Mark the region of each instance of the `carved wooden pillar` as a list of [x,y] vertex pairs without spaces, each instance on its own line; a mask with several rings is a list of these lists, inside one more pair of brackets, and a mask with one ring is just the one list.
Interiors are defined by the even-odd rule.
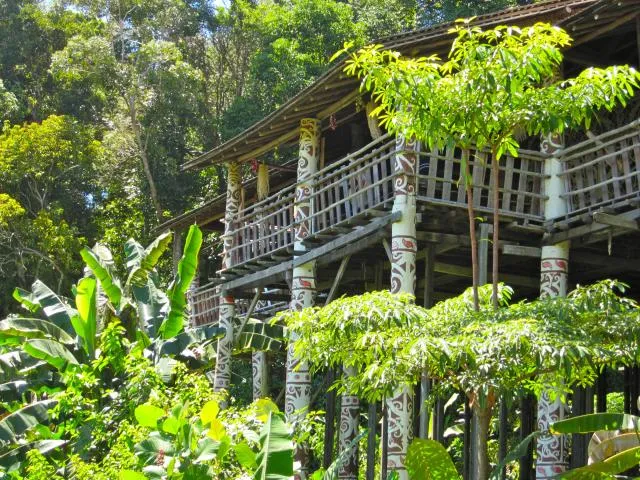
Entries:
[[[355,395],[351,395],[346,393],[341,396],[340,424],[339,435],[339,448],[340,452],[346,450],[357,436],[359,431],[360,405],[359,398]],[[355,445],[348,457],[342,464],[338,472],[338,478],[342,480],[357,480],[359,464],[358,446]],[[348,383],[348,378],[354,374],[352,366],[344,369],[345,378]]]
[[[269,392],[267,354],[263,351],[257,351],[252,353],[252,365],[253,397],[254,400],[267,397]],[[257,201],[260,202],[269,196],[269,172],[267,164],[259,163],[257,171]],[[268,231],[263,228],[259,230],[265,235],[268,235]]]
[[[320,145],[321,123],[318,119],[307,118],[301,120],[300,128],[299,157],[297,173],[297,183],[294,201],[294,249],[297,255],[307,250],[303,242],[310,234],[312,229],[310,216],[311,212],[312,189],[311,176],[317,171],[320,153]],[[285,414],[290,422],[297,420],[304,416],[309,405],[311,392],[311,377],[307,363],[300,363],[293,355],[293,342],[295,338],[291,337],[288,351],[286,381]],[[291,287],[291,309],[299,311],[314,304],[316,291],[315,270],[315,262],[310,262],[293,268],[293,273]],[[297,460],[301,463],[303,475],[307,467],[307,453],[304,446],[297,446],[295,455]]]
[[[415,294],[416,278],[416,254],[417,250],[416,231],[416,176],[417,165],[416,142],[397,136],[396,143],[394,191],[395,196],[392,210],[403,212],[400,220],[392,224],[392,239],[391,292]],[[387,466],[388,472],[397,471],[400,480],[406,480],[408,476],[404,466],[405,457],[412,434],[413,391],[411,387],[407,386],[396,391],[392,397],[387,399],[386,406],[388,413],[388,447]]]
[[[568,281],[568,265],[570,245],[568,241],[553,245],[542,246],[541,263],[541,287],[540,298],[566,296]],[[558,175],[561,171],[561,163],[554,155],[563,147],[562,138],[558,135],[548,135],[541,140],[541,150],[551,156],[545,160],[545,173],[548,177],[545,181],[545,193],[548,198],[545,202],[545,219],[556,218],[566,213],[567,209],[566,201],[561,195],[565,189],[562,180]],[[550,479],[565,471],[567,467],[567,453],[566,436],[541,436],[537,441],[536,479]],[[539,430],[546,430],[551,422],[564,418],[566,407],[559,397],[545,390],[538,399],[537,424]]]
[[[234,297],[224,290],[220,290],[219,325],[225,329],[225,334],[218,342],[214,386],[215,391],[228,390],[231,376],[231,354],[233,338],[233,319],[235,315],[235,304]],[[236,163],[228,163],[227,168],[227,188],[225,218],[225,229],[223,237],[222,270],[226,270],[233,266],[233,261],[231,250],[235,244],[233,233],[241,206],[242,196],[240,165]]]

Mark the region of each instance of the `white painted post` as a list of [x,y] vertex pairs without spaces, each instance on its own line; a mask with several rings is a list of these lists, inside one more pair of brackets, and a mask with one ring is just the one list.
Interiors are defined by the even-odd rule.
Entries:
[[[214,391],[228,390],[231,376],[231,354],[233,339],[233,319],[235,315],[235,298],[226,291],[220,290],[219,325],[225,329],[225,335],[219,340],[217,350],[217,359],[215,368]],[[233,233],[242,202],[242,191],[240,165],[236,163],[228,163],[227,168],[227,188],[225,218],[225,229],[223,237],[222,270],[228,269],[233,266],[230,250],[235,244]]]
[[[545,191],[548,198],[545,202],[545,219],[554,219],[567,213],[567,202],[562,196],[564,189],[562,178],[558,175],[562,169],[561,163],[556,155],[564,146],[560,135],[548,135],[541,140],[541,150],[551,156],[545,160]],[[541,261],[541,283],[540,298],[566,296],[568,280],[568,266],[570,243],[566,241],[555,245],[547,245],[542,247]],[[566,436],[541,436],[537,441],[536,479],[543,480],[555,478],[559,474],[565,471],[568,466]],[[538,430],[546,430],[551,422],[564,418],[566,407],[558,395],[545,391],[538,400],[537,419]]]
[[[310,218],[311,212],[311,199],[313,186],[310,177],[317,171],[320,154],[320,144],[321,124],[320,120],[312,118],[301,119],[300,130],[299,157],[297,173],[297,183],[294,201],[294,250],[297,255],[307,250],[303,242],[310,234],[312,227]],[[291,337],[288,350],[286,378],[285,411],[288,421],[293,422],[304,417],[309,406],[311,391],[311,377],[307,364],[298,361],[293,354],[293,342],[295,338]],[[299,311],[314,304],[316,291],[315,261],[302,265],[294,267],[291,288],[291,309]],[[307,454],[305,446],[297,445],[295,456],[300,463],[303,478],[307,469]]]
[[[397,136],[396,141],[394,192],[395,196],[392,210],[403,212],[400,220],[392,224],[392,234],[391,251],[392,255],[391,270],[391,292],[415,294],[416,278],[416,254],[417,250],[416,229],[416,175],[418,158],[416,152],[416,141]],[[388,418],[387,455],[387,469],[389,473],[396,471],[401,480],[408,480],[408,475],[404,465],[408,446],[412,438],[413,393],[410,386],[405,386],[394,393],[394,395],[386,400]]]

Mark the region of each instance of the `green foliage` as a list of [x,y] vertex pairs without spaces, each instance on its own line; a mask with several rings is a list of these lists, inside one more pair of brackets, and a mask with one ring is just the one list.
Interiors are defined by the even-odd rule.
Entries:
[[460,477],[449,455],[443,445],[436,441],[428,439],[414,439],[408,447],[406,461],[406,466],[409,477],[413,480],[426,480],[449,479],[453,480]]
[[254,475],[254,480],[284,480],[290,478],[293,474],[293,444],[291,440],[291,435],[286,426],[281,416],[270,411],[260,435],[260,450],[257,456],[256,460],[258,467]]
[[[395,296],[387,292],[376,292],[338,300],[325,307],[279,314],[291,331],[298,335],[295,345],[295,356],[310,363],[312,368],[343,364],[357,371],[348,384],[340,383],[340,389],[353,391],[369,399],[378,399],[405,384],[412,384],[424,369],[445,388],[465,391],[476,403],[491,402],[493,394],[539,393],[544,388],[564,394],[561,386],[575,382],[582,386],[592,384],[603,365],[631,365],[638,359],[633,339],[637,337],[638,307],[634,301],[618,296],[626,287],[614,281],[603,281],[587,287],[579,287],[566,298],[538,300],[507,305],[512,290],[503,286],[500,291],[503,307],[495,311],[491,306],[491,290],[489,285],[480,288],[481,310],[474,311],[470,288],[461,296],[438,303],[429,310],[413,305],[410,296]],[[540,372],[556,372],[552,375],[539,375]]]

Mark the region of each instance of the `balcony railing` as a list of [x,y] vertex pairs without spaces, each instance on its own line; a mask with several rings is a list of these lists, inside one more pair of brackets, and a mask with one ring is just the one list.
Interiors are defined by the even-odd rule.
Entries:
[[629,204],[630,200],[640,198],[640,119],[619,128],[609,131],[567,148],[561,152],[560,158],[563,168],[561,175],[564,179],[569,218],[606,207],[615,209]]
[[[527,222],[542,222],[545,196],[543,192],[544,178],[543,168],[545,156],[538,152],[524,150],[520,150],[517,158],[508,155],[500,159],[499,168],[499,202],[501,215],[523,220]],[[418,200],[425,201],[433,204],[460,207],[466,207],[466,193],[464,183],[461,179],[462,150],[458,148],[448,148],[445,152],[434,150],[430,153],[421,153],[420,166],[418,178]],[[469,165],[472,181],[474,209],[478,212],[490,213],[493,209],[491,158],[491,152],[472,149],[469,152]]]
[[[390,202],[393,196],[392,178],[393,174],[392,163],[395,150],[395,141],[393,137],[383,136],[362,149],[331,164],[314,174],[309,180],[314,186],[311,198],[312,210],[309,218],[312,234],[319,234],[325,231],[329,231],[361,213],[369,211]],[[293,200],[295,192],[295,185],[291,185],[274,195],[243,210],[240,214],[234,229],[234,246],[229,252],[234,267],[251,262],[258,262],[281,252],[286,252],[290,255],[293,247],[295,223],[293,219]]]

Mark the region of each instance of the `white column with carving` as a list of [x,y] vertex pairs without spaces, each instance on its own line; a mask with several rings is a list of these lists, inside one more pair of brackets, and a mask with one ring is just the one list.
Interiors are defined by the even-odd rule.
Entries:
[[[555,156],[564,146],[560,135],[548,135],[541,140],[541,150],[550,156],[545,160],[545,193],[548,198],[545,202],[545,219],[552,219],[560,217],[567,213],[567,202],[562,196],[564,185],[562,178],[558,175],[562,170],[561,161]],[[542,246],[540,294],[541,298],[566,296],[568,285],[568,272],[570,243],[566,241],[553,245]],[[536,446],[536,479],[542,480],[554,478],[567,469],[567,436],[550,435],[538,438]],[[564,418],[566,407],[559,396],[549,391],[544,391],[538,400],[537,417],[537,425],[539,430],[547,430],[550,423]]]
[[[219,293],[220,297],[219,316],[219,326],[225,329],[225,335],[219,339],[217,349],[217,358],[215,368],[214,391],[228,390],[231,377],[231,355],[233,339],[233,319],[235,315],[235,304],[234,297],[222,289]],[[241,172],[239,163],[228,163],[227,168],[227,187],[225,217],[225,229],[223,237],[222,270],[230,269],[233,265],[233,258],[231,250],[235,245],[235,238],[233,233],[241,207],[242,200]]]
[[[312,212],[311,204],[313,187],[311,178],[318,168],[320,153],[320,146],[321,124],[320,120],[312,118],[301,119],[300,129],[299,152],[299,158],[297,170],[297,182],[294,201],[294,249],[297,255],[308,249],[303,242],[310,234],[312,229],[310,216]],[[288,421],[292,422],[298,420],[305,415],[310,403],[311,389],[311,377],[308,365],[297,360],[293,354],[293,341],[296,339],[291,337],[287,355],[286,385],[285,396],[285,411]],[[290,309],[298,311],[314,305],[316,292],[315,261],[293,267]],[[307,467],[308,454],[305,446],[298,445],[294,456],[301,464],[301,477],[305,478]]]
[[[391,251],[392,255],[391,270],[391,292],[415,294],[416,280],[416,255],[417,251],[416,228],[416,178],[418,158],[416,151],[416,142],[398,136],[396,140],[396,154],[394,160],[394,198],[393,211],[399,211],[403,214],[400,220],[392,224],[392,234]],[[407,386],[394,393],[393,397],[386,399],[386,406],[388,419],[387,462],[388,473],[397,472],[400,480],[408,480],[408,475],[404,465],[408,446],[412,438],[413,391]]]

